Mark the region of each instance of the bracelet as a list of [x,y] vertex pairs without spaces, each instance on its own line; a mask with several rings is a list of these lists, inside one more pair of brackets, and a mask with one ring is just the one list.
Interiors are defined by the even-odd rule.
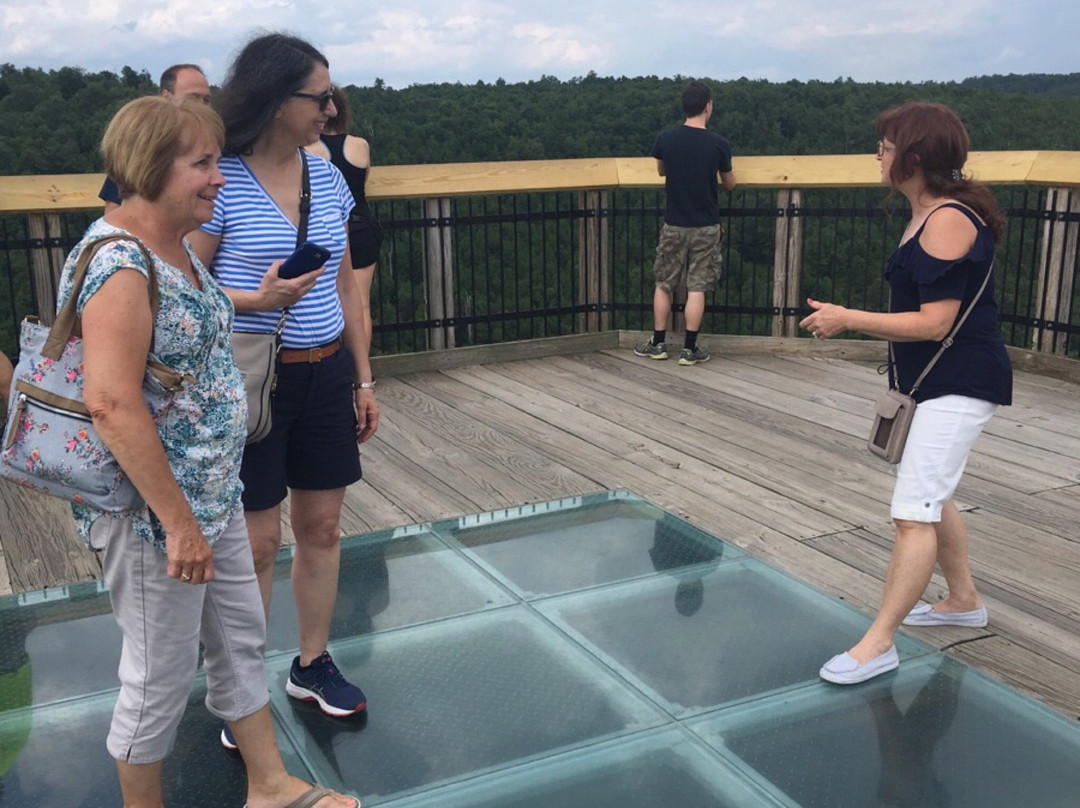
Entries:
[[374,390],[377,381],[373,380],[369,382],[352,382],[352,388],[354,391],[359,390]]

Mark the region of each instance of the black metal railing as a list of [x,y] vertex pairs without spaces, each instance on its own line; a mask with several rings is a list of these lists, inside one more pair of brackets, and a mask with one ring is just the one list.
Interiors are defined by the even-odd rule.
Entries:
[[[372,206],[387,232],[372,291],[373,353],[386,354],[563,335],[601,329],[652,329],[652,264],[663,211],[663,191],[623,189],[460,197],[441,200],[379,201]],[[723,278],[707,296],[703,332],[758,335],[789,333],[808,296],[859,308],[880,309],[888,304],[881,270],[905,226],[902,213],[890,217],[883,209],[881,189],[812,189],[781,205],[774,189],[738,189],[721,202],[726,236],[723,246]],[[996,190],[1009,224],[998,246],[995,285],[1007,344],[1073,356],[1080,356],[1080,301],[1077,232],[1080,226],[1076,191],[1013,185]],[[55,282],[64,256],[94,217],[86,213],[43,216],[46,233],[32,232],[26,215],[0,216],[0,350],[16,354],[17,323],[55,299]],[[778,300],[777,289],[790,283],[792,294]],[[796,232],[795,240],[778,238],[778,233]]]

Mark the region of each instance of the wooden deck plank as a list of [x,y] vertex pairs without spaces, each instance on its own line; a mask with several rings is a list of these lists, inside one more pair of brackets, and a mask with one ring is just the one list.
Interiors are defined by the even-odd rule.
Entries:
[[768,510],[777,520],[785,520],[797,528],[800,536],[819,534],[849,528],[852,524],[825,512],[809,493],[802,499],[795,497],[772,475],[751,473],[747,466],[730,460],[733,447],[692,426],[657,417],[643,410],[640,399],[630,399],[620,394],[610,395],[599,390],[593,378],[588,385],[582,385],[579,371],[561,371],[554,360],[541,360],[524,368],[519,365],[495,365],[496,370],[537,389],[546,391],[581,410],[616,425],[625,432],[624,439],[632,441],[649,437],[662,430],[664,444],[686,455],[683,464],[689,474],[708,473],[711,481],[723,486],[732,494],[753,504],[754,508]]
[[11,591],[22,592],[56,586],[100,577],[100,563],[96,554],[86,548],[76,534],[69,505],[61,500],[25,488],[0,478],[0,537]]
[[716,501],[724,503],[730,509],[756,521],[766,521],[782,532],[800,539],[817,534],[832,526],[838,530],[845,526],[833,520],[824,521],[821,515],[774,496],[767,490],[751,484],[719,467],[683,453],[666,442],[655,440],[639,429],[628,429],[623,421],[631,415],[620,410],[596,414],[579,407],[553,377],[545,377],[540,382],[531,365],[527,369],[518,364],[508,365],[490,365],[481,370],[489,374],[495,373],[517,381],[526,395],[539,399],[558,400],[561,406],[573,409],[574,417],[562,420],[563,430],[590,442],[616,456],[631,456],[644,468],[658,475],[679,479],[680,483],[708,492]]
[[[1062,391],[1053,392],[1026,390],[1016,384],[1013,405],[1001,407],[987,426],[986,432],[1024,443],[1056,453],[1075,457],[1080,455],[1080,420],[1073,414],[1069,417],[1055,417],[1047,410],[1058,410],[1067,400]],[[844,378],[846,390],[872,400],[886,388],[886,380],[871,369],[837,361],[828,362],[830,378]],[[783,357],[760,357],[761,361],[754,364],[793,378],[805,378],[816,369],[814,360]],[[747,362],[747,357],[733,357],[733,361]]]
[[[872,403],[870,399],[857,397],[834,389],[824,392],[820,383],[816,386],[784,379],[776,374],[754,372],[749,366],[720,357],[693,370],[699,371],[699,383],[712,389],[762,403],[784,412],[798,412],[818,429],[827,427],[864,441],[871,423]],[[1012,445],[994,447],[997,453],[986,451],[991,439],[983,437],[970,457],[966,474],[996,479],[1026,493],[1056,488],[1073,480],[1059,474],[1049,473],[1018,462],[1016,456],[1007,451]],[[670,362],[653,362],[654,372],[667,375],[677,374],[686,370]],[[629,351],[606,351],[611,355],[631,362],[637,358]]]
[[[1063,483],[1080,481],[1080,461],[1055,449],[1046,449],[1031,443],[1020,443],[997,432],[1000,428],[993,419],[980,438],[973,455],[1007,461],[1014,468],[1019,465],[1036,475],[1054,475],[1044,487],[1049,488]],[[719,364],[725,373],[759,383],[764,387],[778,391],[793,392],[798,396],[811,401],[823,395],[819,381],[812,381],[794,374],[788,375],[779,371],[788,369],[770,357],[764,357],[761,363],[747,363],[744,358],[720,359]],[[825,399],[844,411],[863,418],[863,427],[856,434],[862,434],[869,429],[873,402],[881,392],[881,386],[868,381],[867,386],[861,391],[849,392],[850,386],[824,393]]]
[[[955,627],[904,629],[913,636],[940,649],[986,636],[1001,635],[1039,655],[1076,670],[1080,665],[1080,627],[1074,620],[1061,625],[1037,618],[1031,612],[1032,603],[1014,597],[983,579],[975,570],[976,581],[990,614],[990,625],[983,629]],[[846,533],[812,539],[809,543],[826,554],[850,564],[879,582],[884,580],[892,545],[870,531],[857,530]],[[927,590],[927,599],[931,601],[944,596],[947,590],[942,576],[936,571]],[[877,594],[880,600],[880,583]]]
[[[733,415],[713,396],[700,396],[694,383],[675,379],[669,387],[643,388],[634,368],[600,354],[581,357],[549,359],[546,363],[571,375],[588,375],[589,383],[577,403],[594,411],[613,406],[612,402],[632,402],[622,410],[627,413],[623,421],[642,431],[659,430],[681,450],[723,468],[759,486],[841,520],[849,526],[886,521],[892,477],[882,469],[880,474],[850,474],[853,464],[814,447],[807,449],[774,429],[759,427],[755,418]],[[762,418],[768,417],[765,408],[758,408]],[[823,531],[834,532],[825,526]]]
[[380,402],[389,408],[396,425],[400,427],[409,441],[406,445],[409,456],[430,465],[441,465],[446,471],[443,479],[457,490],[467,490],[470,483],[480,484],[485,490],[497,492],[494,505],[487,509],[542,500],[595,490],[595,483],[538,453],[524,450],[520,443],[507,438],[500,430],[484,424],[429,395],[413,384],[389,384],[381,391]]

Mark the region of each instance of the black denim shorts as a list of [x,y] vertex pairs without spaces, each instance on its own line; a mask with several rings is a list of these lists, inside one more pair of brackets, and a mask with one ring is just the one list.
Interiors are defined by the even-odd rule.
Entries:
[[352,388],[353,362],[350,352],[344,346],[332,356],[317,363],[292,363],[279,365],[277,385],[272,401],[273,428],[264,440],[245,447],[240,475],[244,486],[242,498],[245,510],[256,511],[270,508],[285,500],[288,488],[330,490],[347,486],[359,480],[362,475],[356,432],[357,422]]

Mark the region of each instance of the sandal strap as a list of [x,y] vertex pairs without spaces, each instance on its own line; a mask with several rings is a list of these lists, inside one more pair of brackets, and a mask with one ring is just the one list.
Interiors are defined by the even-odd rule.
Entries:
[[288,804],[283,808],[312,808],[322,799],[333,794],[333,792],[316,784],[307,792]]

